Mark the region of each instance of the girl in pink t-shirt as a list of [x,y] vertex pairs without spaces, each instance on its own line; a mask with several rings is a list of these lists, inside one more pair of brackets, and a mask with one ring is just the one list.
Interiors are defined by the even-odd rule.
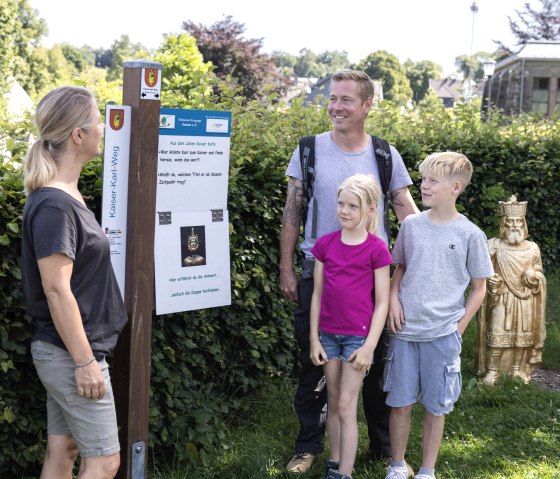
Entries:
[[359,393],[363,379],[373,361],[373,353],[383,329],[388,311],[391,257],[385,243],[373,234],[377,227],[379,220],[376,207],[381,194],[373,176],[357,174],[347,179],[339,188],[337,214],[343,229],[320,238],[311,251],[315,258],[314,285],[310,316],[310,326],[311,360],[316,366],[323,365],[328,389],[328,414],[327,421],[330,445],[330,458],[327,462],[327,479],[351,479],[358,442],[357,407]]

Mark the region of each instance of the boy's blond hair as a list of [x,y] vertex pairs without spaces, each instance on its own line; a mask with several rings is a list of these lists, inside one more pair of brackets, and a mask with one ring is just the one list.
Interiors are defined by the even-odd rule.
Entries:
[[464,154],[447,151],[434,153],[425,158],[419,165],[419,171],[422,175],[429,173],[435,176],[446,177],[460,180],[461,185],[461,193],[470,182],[473,171],[473,166],[469,159]]

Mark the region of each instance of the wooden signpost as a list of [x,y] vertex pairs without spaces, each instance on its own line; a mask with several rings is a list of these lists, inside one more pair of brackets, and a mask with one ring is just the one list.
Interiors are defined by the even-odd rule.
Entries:
[[[126,225],[126,264],[124,270],[124,300],[129,319],[120,336],[114,352],[112,377],[121,449],[121,465],[116,477],[130,479],[146,479],[148,467],[149,407],[152,317],[154,311],[155,269],[156,195],[158,184],[166,183],[175,187],[170,191],[160,190],[158,195],[169,200],[160,204],[168,231],[171,224],[175,229],[169,239],[173,244],[183,241],[176,248],[176,259],[161,277],[168,284],[170,273],[175,281],[191,281],[181,289],[208,295],[206,302],[199,298],[187,304],[167,306],[164,300],[160,301],[160,314],[230,304],[230,288],[227,200],[227,184],[231,127],[231,113],[223,112],[164,109],[164,119],[173,119],[174,127],[162,120],[163,137],[167,137],[170,148],[159,158],[162,64],[142,59],[124,62],[123,91],[123,104],[130,122],[130,158],[128,168],[128,207]],[[175,197],[184,199],[192,189],[203,200],[205,211],[174,210]],[[196,229],[202,235],[204,246],[181,245],[185,240],[182,230],[193,235]],[[170,180],[158,182],[158,160],[163,163],[161,175]],[[176,166],[170,171],[164,171],[167,160]],[[189,263],[187,259],[200,257],[204,262]],[[203,198],[204,189],[209,190],[210,197]],[[205,154],[210,160],[199,161]],[[192,266],[196,266],[196,280]]]
[[137,479],[147,478],[147,460],[150,374],[151,358],[151,338],[154,284],[154,248],[155,207],[162,64],[147,60],[135,60],[124,63],[123,92],[123,104],[132,106],[132,115],[128,194],[127,253],[125,280],[125,303],[129,318],[129,322],[121,334],[114,355],[112,377],[117,413],[117,418],[120,429],[121,461],[118,478]]

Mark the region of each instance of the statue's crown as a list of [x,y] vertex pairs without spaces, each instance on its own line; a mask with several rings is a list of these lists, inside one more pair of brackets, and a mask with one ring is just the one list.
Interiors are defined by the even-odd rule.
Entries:
[[527,201],[518,202],[516,196],[512,195],[508,202],[499,201],[499,212],[500,216],[525,216],[527,209]]

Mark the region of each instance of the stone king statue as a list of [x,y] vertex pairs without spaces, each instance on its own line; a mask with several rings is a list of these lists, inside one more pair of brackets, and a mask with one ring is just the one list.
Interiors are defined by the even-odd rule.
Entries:
[[493,385],[502,374],[509,374],[526,382],[530,381],[532,371],[542,363],[542,349],[546,335],[545,316],[546,294],[546,281],[543,271],[539,247],[533,242],[527,240],[528,230],[525,218],[528,202],[518,202],[514,195],[508,202],[499,202],[501,221],[499,238],[491,238],[488,242],[489,250],[495,274],[487,280],[487,294],[479,313],[478,330],[478,373],[484,383]]

